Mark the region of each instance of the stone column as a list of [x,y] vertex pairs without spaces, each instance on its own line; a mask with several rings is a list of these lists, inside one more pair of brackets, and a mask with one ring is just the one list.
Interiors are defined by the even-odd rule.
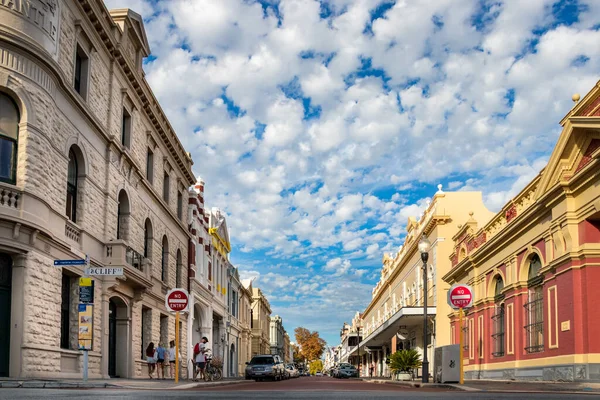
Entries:
[[103,379],[109,379],[108,370],[109,346],[109,296],[108,292],[109,286],[108,282],[104,281],[102,283],[101,308],[101,355],[100,372]]
[[22,373],[22,353],[21,351],[23,343],[24,323],[24,298],[25,276],[25,272],[27,257],[26,255],[16,255],[12,257],[13,263],[12,267],[11,298],[11,318],[10,341],[10,357],[9,376],[14,378],[21,377]]

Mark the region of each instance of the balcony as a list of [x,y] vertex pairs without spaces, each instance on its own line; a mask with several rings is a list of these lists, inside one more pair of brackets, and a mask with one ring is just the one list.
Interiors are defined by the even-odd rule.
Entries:
[[151,277],[151,265],[150,260],[146,259],[139,253],[133,249],[123,240],[113,240],[105,245],[105,254],[104,265],[114,267],[122,267],[128,282],[140,288],[148,288],[152,286]]

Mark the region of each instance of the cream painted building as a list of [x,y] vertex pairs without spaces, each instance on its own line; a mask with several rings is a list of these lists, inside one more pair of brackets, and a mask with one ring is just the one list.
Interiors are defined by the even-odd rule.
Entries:
[[252,332],[251,328],[252,314],[251,310],[252,304],[252,280],[248,279],[241,281],[240,292],[240,299],[239,303],[240,315],[239,317],[241,329],[241,334],[238,357],[238,366],[239,376],[244,376],[246,363],[250,361],[252,356]]
[[409,218],[407,226],[407,233],[404,243],[396,254],[392,256],[385,254],[380,279],[372,293],[372,300],[363,313],[363,330],[361,343],[348,356],[355,356],[361,352],[361,365],[366,366],[360,371],[363,376],[369,373],[369,367],[373,366],[373,376],[391,376],[385,360],[390,354],[400,349],[415,348],[423,354],[423,264],[417,247],[422,235],[426,235],[431,243],[427,273],[429,332],[427,351],[430,362],[430,373],[433,369],[433,348],[451,343],[448,314],[450,309],[446,301],[446,295],[449,285],[443,282],[442,278],[450,269],[449,255],[454,251],[452,238],[461,224],[473,213],[483,220],[489,219],[493,214],[485,208],[480,192],[443,192],[438,184],[439,189],[419,219]]
[[252,349],[252,355],[263,354],[270,354],[270,321],[271,309],[268,301],[261,290],[256,287],[252,287],[253,292],[251,309]]
[[[91,267],[123,267],[124,276],[95,278],[95,299],[93,317],[93,346],[89,356],[90,378],[146,376],[145,348],[149,342],[167,342],[175,337],[174,316],[164,308],[165,293],[174,286],[187,286],[188,222],[184,207],[188,187],[194,183],[191,157],[186,153],[144,78],[142,59],[150,54],[141,16],[127,9],[108,11],[101,0],[33,0],[0,3],[0,333],[0,376],[80,379],[82,371],[82,352],[78,350],[78,278],[82,275],[83,267],[53,267],[53,260],[91,258]],[[186,315],[182,316],[180,338],[187,341]],[[182,348],[183,359],[187,359],[187,349]]]

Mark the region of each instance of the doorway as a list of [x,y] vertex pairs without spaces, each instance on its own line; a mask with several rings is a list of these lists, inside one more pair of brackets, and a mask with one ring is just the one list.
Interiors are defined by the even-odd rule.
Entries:
[[12,262],[11,255],[0,253],[0,332],[3,332],[0,335],[0,377],[9,377],[10,353],[10,336],[11,306]]
[[108,369],[108,373],[110,377],[128,377],[127,369],[128,349],[129,340],[128,337],[128,328],[129,322],[127,316],[127,307],[123,300],[118,297],[112,297],[109,301],[109,318]]

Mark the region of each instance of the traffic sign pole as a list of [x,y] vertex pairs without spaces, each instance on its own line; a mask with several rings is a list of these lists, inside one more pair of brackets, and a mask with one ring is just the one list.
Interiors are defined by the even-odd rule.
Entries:
[[178,383],[179,379],[179,345],[180,347],[179,338],[179,324],[180,312],[178,311],[176,312],[175,333],[175,383]]
[[464,341],[463,334],[463,308],[460,308],[459,311],[459,362],[459,383],[464,385],[464,373],[463,369],[464,357],[464,353],[463,355],[464,350],[463,341]]

